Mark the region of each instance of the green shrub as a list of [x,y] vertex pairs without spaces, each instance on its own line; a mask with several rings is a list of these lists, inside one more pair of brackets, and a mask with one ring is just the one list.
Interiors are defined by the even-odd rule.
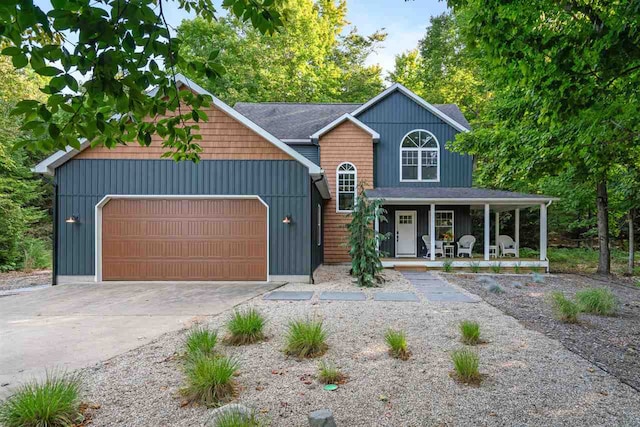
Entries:
[[504,291],[502,287],[497,283],[490,283],[487,287],[486,289],[490,292],[496,294],[500,294],[504,293]]
[[409,353],[408,348],[405,331],[389,329],[385,334],[385,340],[389,348],[389,352],[392,357],[397,358],[403,360],[407,360],[410,356],[410,351]]
[[581,311],[594,314],[606,316],[614,315],[617,309],[617,300],[613,293],[609,289],[603,288],[598,288],[594,289],[589,289],[576,292],[576,299]]
[[215,423],[215,427],[260,427],[262,424],[254,413],[246,414],[240,411],[236,410],[230,410],[222,413],[216,417]]
[[496,273],[497,274],[501,272],[501,263],[499,262],[495,263],[493,263],[490,268],[491,268],[492,272]]
[[566,298],[562,292],[555,291],[551,295],[551,300],[554,312],[557,318],[562,321],[568,323],[577,323],[578,319],[577,317],[580,310],[578,304],[571,300]]
[[204,327],[197,327],[189,332],[185,340],[186,352],[188,356],[192,356],[198,353],[202,353],[205,355],[213,355],[217,341],[217,332],[208,329]]
[[322,355],[329,348],[326,343],[327,333],[321,320],[297,320],[289,322],[289,327],[286,339],[287,343],[285,350],[286,354],[295,356],[301,358],[307,357],[312,358]]
[[470,265],[471,271],[474,273],[479,273],[481,268],[479,262],[471,262]]
[[462,337],[462,340],[465,344],[474,345],[478,344],[480,341],[480,327],[478,323],[474,321],[463,320],[459,326]]
[[249,308],[245,310],[235,310],[226,325],[230,334],[224,341],[232,345],[242,345],[254,343],[264,339],[263,329],[266,322],[265,318],[254,308]]
[[23,269],[27,271],[38,269],[42,269],[51,268],[52,255],[50,249],[47,248],[47,244],[42,240],[33,238],[26,238],[22,244],[24,256],[23,263]]
[[341,383],[345,376],[341,373],[340,369],[336,367],[333,363],[324,361],[320,362],[318,369],[318,376],[321,382],[325,384],[336,384]]
[[516,274],[520,274],[521,270],[521,266],[520,263],[516,263],[513,268],[514,268],[514,273]]
[[0,425],[8,427],[41,427],[57,427],[74,425],[84,420],[80,408],[80,397],[81,381],[77,375],[57,374],[48,374],[44,381],[34,381],[21,386],[5,401],[0,404]]
[[182,391],[189,401],[194,402],[198,402],[207,406],[215,406],[227,400],[234,395],[235,385],[233,379],[238,369],[238,363],[234,360],[226,357],[218,356],[212,357],[201,352],[197,352],[190,357],[185,364],[186,386]]
[[474,352],[468,349],[461,349],[453,352],[452,355],[452,359],[456,376],[461,381],[467,383],[476,383],[480,381],[481,377],[479,373],[479,356]]
[[452,263],[453,265],[453,261],[449,259],[448,259],[443,262],[443,271],[446,272],[450,272],[453,270]]

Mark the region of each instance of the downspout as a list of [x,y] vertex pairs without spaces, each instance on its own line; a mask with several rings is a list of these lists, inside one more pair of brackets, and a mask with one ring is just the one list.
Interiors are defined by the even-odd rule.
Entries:
[[58,232],[58,186],[54,176],[53,187],[53,210],[52,215],[53,219],[52,230],[52,286],[57,286],[57,254]]

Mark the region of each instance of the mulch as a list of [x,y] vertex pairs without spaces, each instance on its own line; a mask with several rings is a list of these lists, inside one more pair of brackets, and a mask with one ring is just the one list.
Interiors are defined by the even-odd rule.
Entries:
[[[482,276],[472,275],[456,275],[454,279],[456,283],[469,291],[478,295],[490,304],[516,319],[526,327],[558,340],[568,349],[613,375],[640,392],[640,288],[632,285],[623,278],[566,274],[552,276],[544,276],[544,283],[534,283],[532,276],[491,276],[503,289],[504,293],[492,293],[487,290],[487,285],[477,280]],[[547,297],[552,291],[561,291],[568,297],[573,297],[576,291],[600,287],[608,288],[615,294],[619,302],[617,316],[607,317],[581,313],[578,324],[566,324],[555,319]],[[519,288],[516,283],[523,285]]]

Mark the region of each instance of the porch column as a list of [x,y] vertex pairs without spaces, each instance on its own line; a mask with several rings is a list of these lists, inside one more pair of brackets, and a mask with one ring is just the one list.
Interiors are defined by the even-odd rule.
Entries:
[[547,206],[545,203],[541,203],[540,206],[540,260],[543,261],[547,259]]
[[435,213],[436,205],[431,203],[430,208],[430,221],[429,225],[430,245],[430,260],[434,261],[436,259],[435,252],[435,220],[436,216]]
[[499,227],[500,229],[499,222],[499,217],[500,215],[498,210],[496,210],[495,213],[495,222],[494,239],[494,243],[496,246],[496,258],[499,254],[499,249],[500,251],[499,244]]
[[374,226],[376,242],[376,250],[378,254],[380,251],[380,247],[379,249],[380,244],[379,237],[378,239],[379,233],[379,223],[378,212],[378,208],[376,208],[375,211],[375,219]]
[[515,212],[515,235],[516,253],[516,257],[520,258],[519,257],[520,241],[520,209],[516,207]]
[[489,259],[490,233],[490,208],[489,204],[485,204],[484,207],[484,260],[488,261]]

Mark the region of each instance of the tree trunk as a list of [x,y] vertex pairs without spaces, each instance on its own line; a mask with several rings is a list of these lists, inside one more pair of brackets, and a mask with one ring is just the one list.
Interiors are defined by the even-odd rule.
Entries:
[[610,258],[609,239],[608,200],[607,182],[604,180],[597,184],[597,221],[599,248],[599,259],[597,273],[606,275],[610,274]]
[[635,208],[630,208],[628,215],[628,223],[629,245],[628,270],[627,271],[628,275],[633,275],[634,271],[635,243],[634,234],[634,230]]

